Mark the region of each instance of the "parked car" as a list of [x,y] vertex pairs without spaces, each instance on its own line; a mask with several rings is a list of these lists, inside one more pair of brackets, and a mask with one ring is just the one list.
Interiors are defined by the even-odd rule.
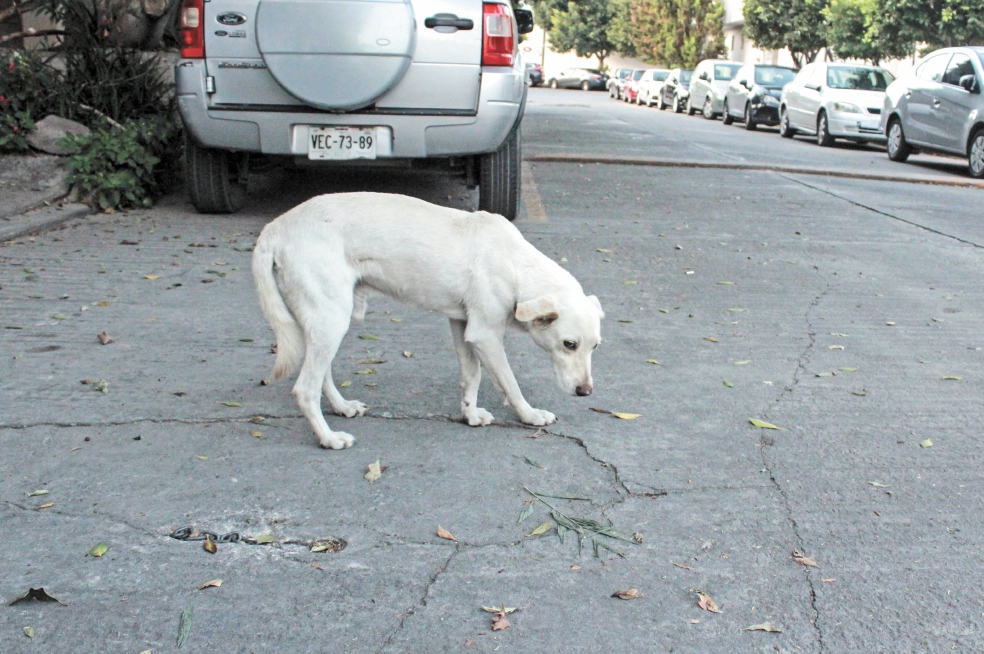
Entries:
[[651,107],[654,101],[658,101],[664,83],[668,77],[670,72],[668,69],[649,69],[644,72],[637,85],[638,89],[636,100],[637,104],[646,104],[646,106]]
[[607,75],[596,69],[574,68],[570,68],[564,70],[549,80],[549,86],[554,89],[561,88],[579,88],[584,91],[595,90],[605,90],[608,79]]
[[607,86],[611,98],[621,99],[621,92],[626,79],[630,76],[633,70],[634,69],[625,67],[621,68],[618,68],[608,81]]
[[684,69],[677,68],[672,70],[669,76],[663,86],[658,104],[659,109],[664,109],[668,106],[673,108],[674,113],[680,113],[685,109],[689,95],[689,86],[691,82],[693,71]]
[[541,86],[543,82],[542,66],[539,64],[531,62],[527,62],[525,65],[526,77],[526,81],[529,86],[536,87]]
[[820,62],[806,65],[791,83],[786,86],[780,98],[780,134],[787,139],[799,132],[816,135],[817,144],[830,147],[838,137],[858,142],[886,140],[880,122],[886,87],[895,79],[888,71],[874,66],[832,64]]
[[984,97],[981,92],[984,81],[984,47],[961,47],[942,49],[931,53],[919,66],[905,74],[887,87],[880,124],[887,137],[888,158],[902,163],[914,151],[938,152],[968,157],[970,175],[976,178],[984,178]]
[[638,84],[645,72],[645,69],[634,69],[630,75],[626,78],[622,88],[621,97],[625,102],[635,102],[638,94],[639,88]]
[[780,113],[779,108],[783,88],[796,77],[798,69],[773,65],[749,64],[740,68],[727,88],[722,111],[724,124],[729,125],[737,119],[743,122],[746,130],[754,130],[760,123],[771,126],[779,124]]
[[513,219],[519,210],[520,158],[519,127],[526,101],[525,69],[518,55],[519,35],[533,30],[532,11],[514,10],[507,0],[460,0],[452,5],[455,13],[436,12],[432,0],[393,2],[327,2],[238,0],[235,4],[187,0],[182,4],[180,29],[181,57],[175,67],[177,104],[186,130],[186,182],[193,205],[202,213],[233,212],[245,203],[251,162],[257,158],[301,164],[343,167],[420,162],[479,184],[479,208]]
[[723,100],[730,81],[741,67],[741,64],[724,60],[704,60],[698,64],[691,79],[687,110],[688,115],[693,115],[699,108],[705,118],[710,119],[715,119],[723,112]]

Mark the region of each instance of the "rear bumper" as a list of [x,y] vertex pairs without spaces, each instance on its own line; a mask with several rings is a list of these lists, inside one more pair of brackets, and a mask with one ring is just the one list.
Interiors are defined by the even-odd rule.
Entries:
[[329,113],[294,107],[209,107],[205,85],[205,68],[203,60],[181,60],[175,67],[178,108],[186,129],[200,145],[211,148],[276,155],[307,155],[305,140],[296,138],[297,129],[306,126],[376,126],[378,134],[391,135],[390,144],[381,143],[376,155],[380,158],[420,158],[488,153],[498,149],[522,117],[526,90],[524,71],[508,67],[483,67],[480,94],[476,111],[467,115],[376,113]]

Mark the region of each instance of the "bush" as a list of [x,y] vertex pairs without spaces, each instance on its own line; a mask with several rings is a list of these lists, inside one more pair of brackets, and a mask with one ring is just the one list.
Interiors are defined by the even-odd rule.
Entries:
[[61,109],[59,97],[62,84],[58,71],[50,66],[50,57],[37,52],[12,52],[3,59],[4,64],[0,70],[0,151],[28,151],[26,135],[35,128],[33,120],[49,113],[57,113]]
[[102,209],[150,206],[163,187],[158,165],[163,162],[174,161],[178,132],[171,121],[164,117],[152,117],[127,121],[121,129],[108,124],[94,129],[89,136],[68,135],[58,143],[73,153],[69,163],[70,179],[87,199]]

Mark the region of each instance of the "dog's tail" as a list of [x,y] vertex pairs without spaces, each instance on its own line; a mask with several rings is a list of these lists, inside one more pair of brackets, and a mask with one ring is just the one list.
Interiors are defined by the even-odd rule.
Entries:
[[273,377],[278,380],[292,373],[296,368],[303,354],[304,348],[304,340],[302,330],[284,301],[274,275],[276,232],[268,227],[261,232],[254,249],[252,264],[252,271],[262,311],[275,334],[277,345],[277,356],[273,371]]

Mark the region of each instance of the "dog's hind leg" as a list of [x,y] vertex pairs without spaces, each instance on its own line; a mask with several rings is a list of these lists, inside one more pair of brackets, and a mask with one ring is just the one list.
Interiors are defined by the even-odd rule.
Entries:
[[460,367],[461,410],[463,419],[471,426],[483,426],[492,423],[494,419],[491,413],[484,409],[477,407],[477,398],[481,377],[481,368],[479,359],[472,347],[464,337],[467,322],[451,318],[450,323],[452,336]]

